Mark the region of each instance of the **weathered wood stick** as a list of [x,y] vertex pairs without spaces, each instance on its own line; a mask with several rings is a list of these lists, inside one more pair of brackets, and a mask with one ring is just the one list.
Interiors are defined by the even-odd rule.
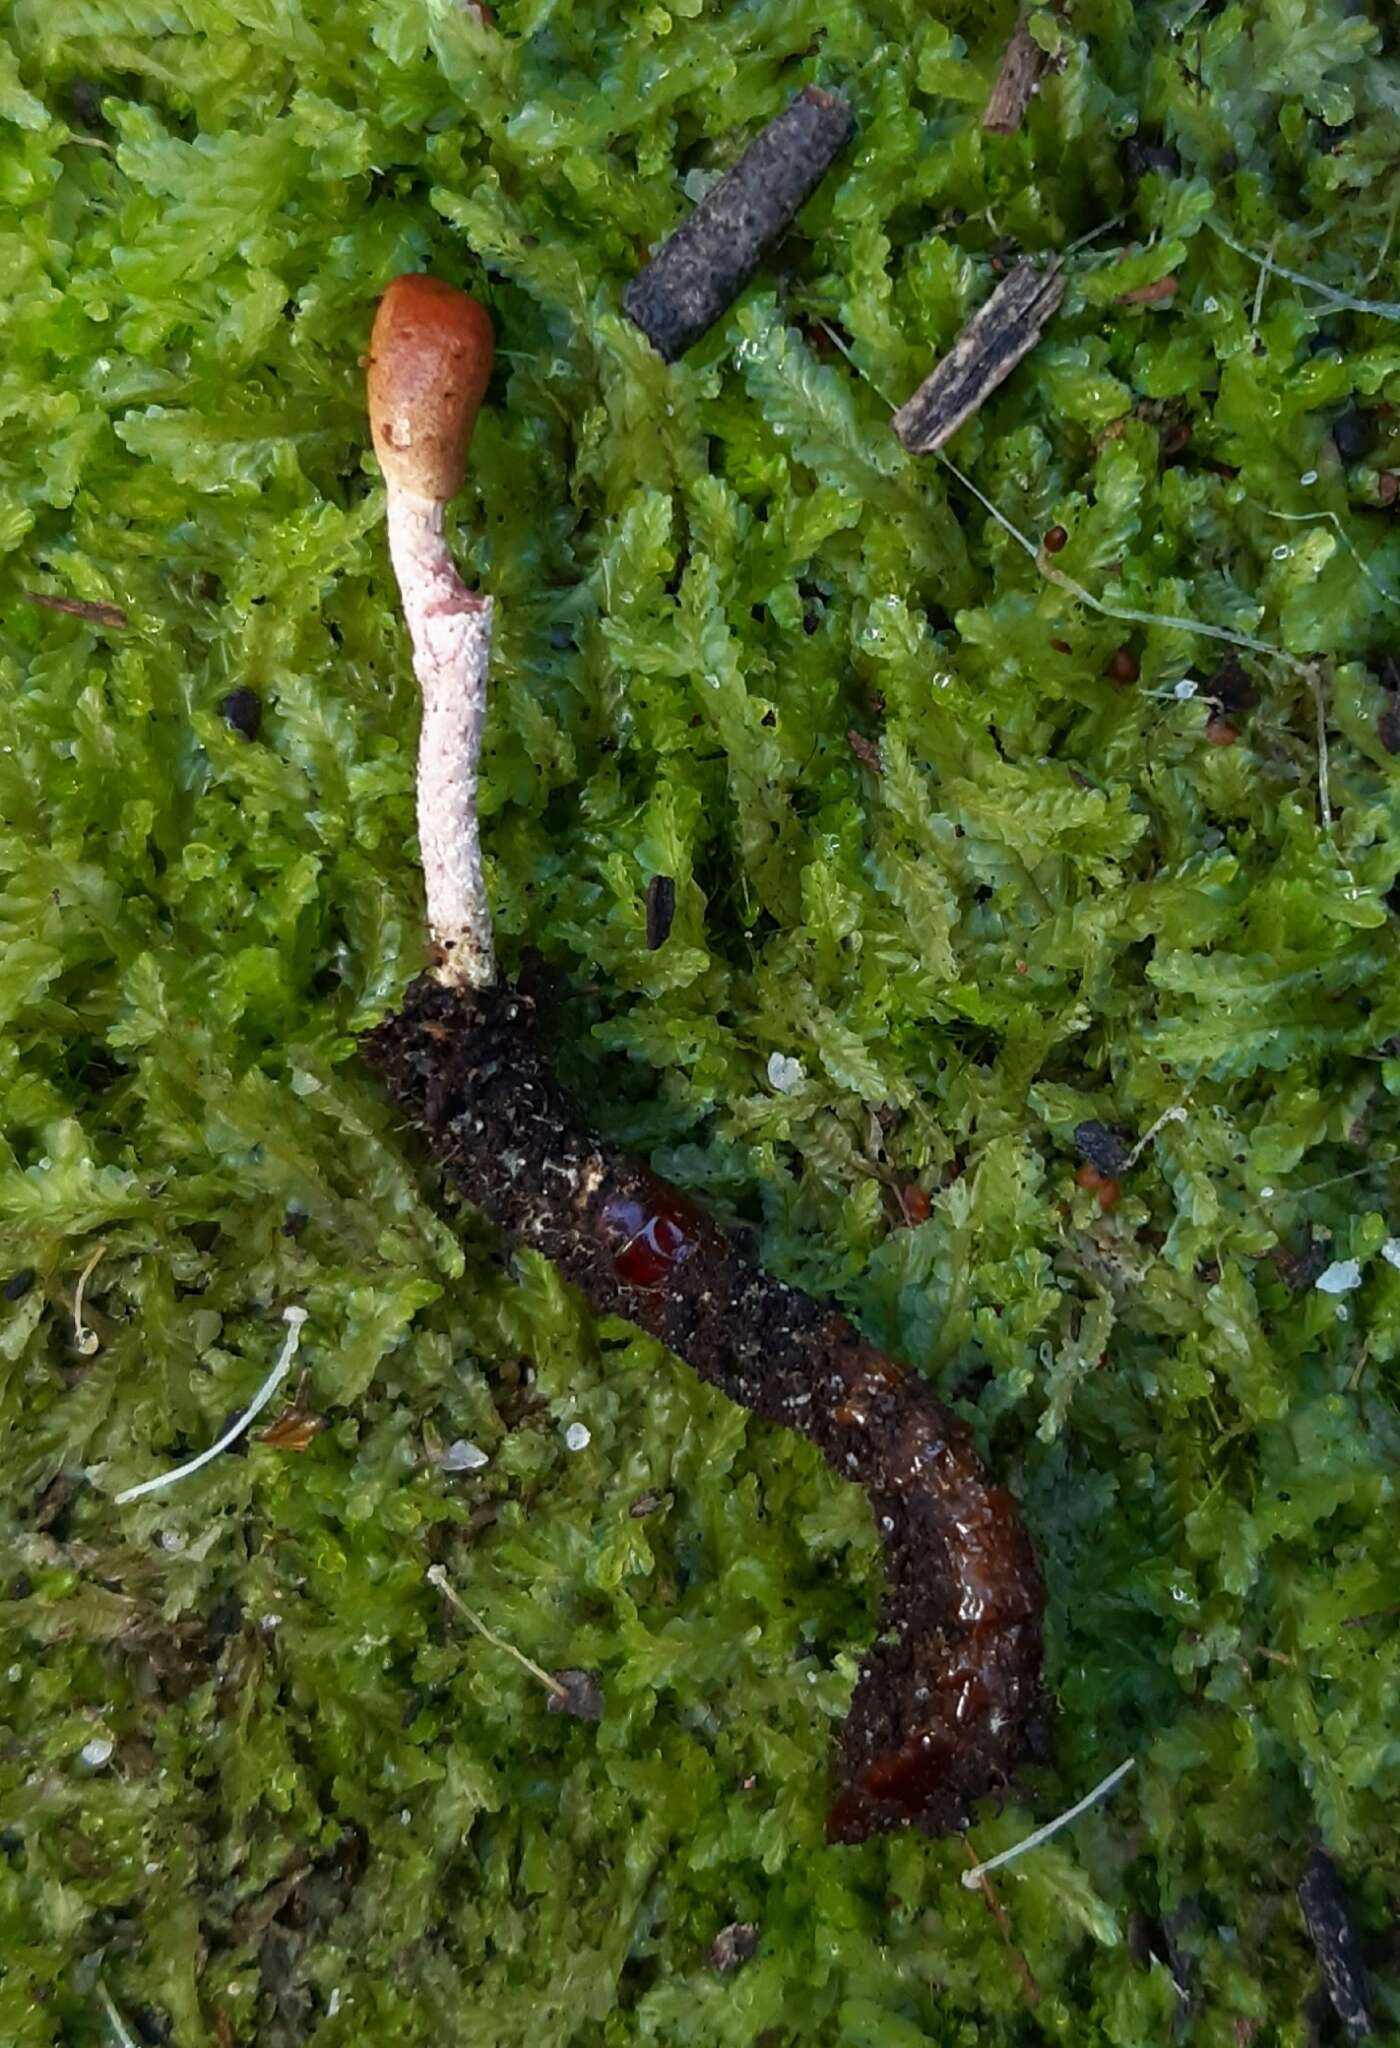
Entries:
[[1021,16],[1004,53],[1001,66],[983,117],[983,128],[988,133],[1009,134],[1021,127],[1047,62],[1046,54],[1030,33],[1028,17]]
[[909,453],[932,453],[943,446],[1030,351],[1063,298],[1066,274],[1057,265],[1047,268],[1027,260],[1011,272],[973,316],[951,349],[893,417],[892,428]]

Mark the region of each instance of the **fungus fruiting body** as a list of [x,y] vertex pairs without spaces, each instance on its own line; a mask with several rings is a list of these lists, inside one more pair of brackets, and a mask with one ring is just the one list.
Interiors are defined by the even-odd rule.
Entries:
[[446,543],[443,513],[464,480],[472,428],[489,378],[494,346],[490,317],[477,301],[434,278],[409,274],[393,281],[381,301],[370,343],[368,394],[372,437],[386,482],[388,537],[422,698],[418,769],[418,821],[429,928],[436,954],[435,974],[448,985],[488,986],[495,979],[491,919],[481,857],[477,793],[492,626],[492,601],[465,586]]
[[[642,1163],[600,1145],[553,1084],[531,1001],[509,987],[497,991],[478,829],[477,785],[492,604],[463,585],[444,542],[444,507],[463,481],[467,443],[491,368],[490,322],[471,299],[426,277],[391,284],[375,322],[369,369],[371,427],[387,485],[389,537],[424,702],[418,784],[419,829],[435,965],[408,990],[402,1011],[371,1033],[365,1050],[449,1177],[510,1236],[549,1257],[603,1314],[622,1314],[656,1336],[735,1402],[812,1440],[841,1475],[866,1488],[884,1543],[888,1585],[879,1635],[865,1658],[850,1713],[837,1739],[837,1794],[828,1819],[829,1839],[845,1842],[912,1825],[934,1833],[967,1825],[976,1799],[999,1788],[1044,1742],[1045,1702],[1041,1682],[1043,1583],[1014,1497],[987,1477],[966,1425],[942,1408],[917,1374],[876,1352],[844,1318],[755,1268],[696,1205]],[[927,1196],[905,1203],[910,1222],[928,1214]],[[586,1446],[587,1427],[574,1424],[568,1447]]]

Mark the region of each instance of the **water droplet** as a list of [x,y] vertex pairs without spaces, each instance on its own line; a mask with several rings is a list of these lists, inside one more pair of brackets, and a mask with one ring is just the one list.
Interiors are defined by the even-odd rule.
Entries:
[[1279,544],[1272,552],[1274,561],[1282,561],[1290,558],[1293,549],[1287,544]]
[[1310,487],[1318,481],[1318,472],[1314,470],[1308,470],[1301,475],[1299,481],[1301,486]]
[[571,1452],[580,1452],[588,1447],[591,1442],[591,1432],[587,1426],[580,1422],[573,1422],[566,1430],[564,1440],[566,1448]]
[[441,1471],[448,1474],[482,1469],[488,1462],[488,1454],[475,1444],[458,1438],[444,1451],[439,1462]]
[[1203,302],[1202,310],[1207,314],[1213,314],[1218,311],[1218,300],[1213,296],[1208,296]]

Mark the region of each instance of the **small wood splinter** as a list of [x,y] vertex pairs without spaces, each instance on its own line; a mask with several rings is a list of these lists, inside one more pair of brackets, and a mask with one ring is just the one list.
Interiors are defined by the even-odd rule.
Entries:
[[1047,55],[1030,32],[1029,17],[1022,15],[1009,41],[983,119],[982,128],[988,133],[1009,134],[1018,130],[1023,123],[1047,63]]
[[381,299],[370,341],[368,392],[371,432],[387,487],[388,536],[423,702],[418,762],[417,812],[430,932],[437,954],[434,976],[448,986],[490,987],[495,977],[490,908],[482,869],[476,798],[491,638],[492,602],[463,583],[444,540],[444,510],[464,480],[468,445],[493,364],[494,338],[490,317],[477,301],[440,280],[422,274],[395,278]]
[[624,297],[624,309],[667,361],[675,361],[725,313],[754,275],[765,253],[791,224],[853,132],[852,110],[841,98],[812,85],[802,92],[754,141],[631,283]]
[[1036,344],[1044,327],[1062,301],[1066,281],[1063,269],[1027,261],[1017,266],[977,311],[952,347],[904,405],[895,412],[891,425],[908,452],[918,454],[937,452],[996,389]]

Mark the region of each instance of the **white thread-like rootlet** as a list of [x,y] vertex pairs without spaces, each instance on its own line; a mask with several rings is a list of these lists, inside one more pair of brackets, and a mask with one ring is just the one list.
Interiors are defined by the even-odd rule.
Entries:
[[1134,1766],[1135,1759],[1129,1758],[1118,1766],[1070,1808],[1011,1847],[978,1864],[961,1876],[962,1887],[975,1890],[984,1876],[1039,1846],[1070,1824],[1115,1787]]
[[302,1325],[307,1321],[307,1311],[293,1305],[283,1311],[283,1319],[289,1327],[279,1358],[243,1414],[207,1449],[183,1464],[124,1490],[115,1496],[115,1505],[122,1505],[155,1492],[170,1488],[214,1460],[247,1429],[271,1399],[289,1372],[298,1347]]
[[443,537],[444,505],[401,488],[390,488],[387,504],[388,541],[411,640],[423,707],[418,762],[417,813],[429,926],[440,957],[434,973],[447,986],[488,987],[495,979],[490,909],[482,866],[476,799],[491,639],[492,601],[464,586]]

